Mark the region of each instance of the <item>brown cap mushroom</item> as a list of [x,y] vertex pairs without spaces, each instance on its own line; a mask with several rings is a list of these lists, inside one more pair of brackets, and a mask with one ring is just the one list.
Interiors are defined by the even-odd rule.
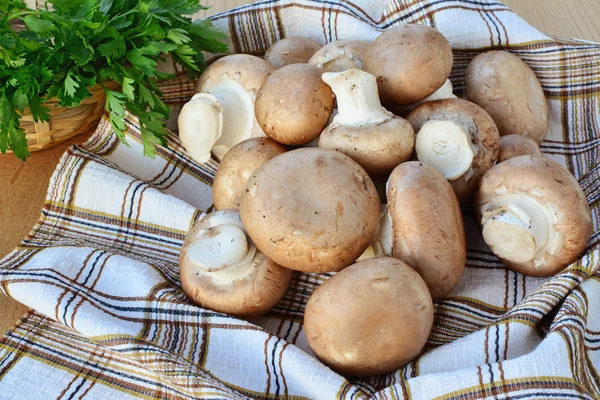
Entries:
[[331,42],[323,47],[311,57],[308,63],[316,66],[326,72],[340,72],[354,68],[362,69],[362,61],[364,53],[371,42],[363,40],[339,40]]
[[244,318],[253,318],[268,312],[281,298],[287,289],[291,276],[291,271],[276,264],[259,252],[246,234],[237,210],[221,210],[204,216],[197,222],[185,239],[180,255],[180,276],[183,289],[187,296],[196,304],[202,307]]
[[425,281],[434,300],[440,299],[448,295],[459,283],[464,270],[466,259],[466,242],[463,219],[458,200],[451,186],[443,175],[430,165],[412,161],[402,164],[395,168],[388,180],[387,196],[389,218],[391,226],[393,249],[391,255],[404,261],[416,270]]
[[261,166],[269,160],[287,151],[285,147],[268,138],[251,138],[239,143],[233,147],[229,151],[222,160],[219,166],[213,182],[213,200],[215,208],[219,210],[224,209],[235,209],[239,208],[241,194],[249,177]]
[[272,159],[259,168],[248,181],[242,195],[240,207],[241,216],[249,235],[257,246],[265,255],[279,264],[291,269],[310,272],[323,272],[340,270],[355,261],[371,243],[376,233],[379,216],[379,199],[373,183],[365,171],[349,157],[336,151],[316,148],[302,148],[285,153]]
[[433,94],[445,83],[450,74],[453,63],[452,50],[449,43],[443,35],[434,28],[423,25],[406,25],[388,29],[379,36],[366,51],[363,62],[363,69],[377,77],[380,96],[383,103],[388,104],[404,105],[418,102]]
[[401,261],[393,258],[375,258],[352,265],[325,281],[311,296],[306,307],[304,317],[304,328],[308,343],[318,358],[334,370],[345,375],[361,377],[383,374],[398,369],[419,355],[426,343],[433,325],[434,311],[431,297],[423,280],[417,272]]
[[328,122],[334,106],[335,99],[330,87],[321,80],[321,70],[314,66],[306,64],[292,64],[275,71],[267,80],[257,95],[255,110],[256,119],[266,134],[274,140],[282,144],[294,146],[307,144],[320,135]]
[[323,45],[311,39],[303,37],[289,37],[280,40],[271,46],[264,56],[265,60],[275,67],[277,69],[290,64],[299,63],[307,63],[309,60]]
[[500,137],[500,148],[497,162],[501,162],[520,155],[532,155],[543,156],[537,143],[528,137],[520,135],[513,134]]
[[466,71],[466,93],[467,99],[477,104],[487,111],[496,123],[501,135],[517,134],[529,137],[540,144],[546,135],[549,123],[548,108],[543,89],[538,79],[530,67],[517,56],[504,51],[490,51],[479,55],[473,59]]
[[[200,77],[197,86],[197,92],[207,93],[216,98],[223,113],[222,134],[211,144],[207,146],[215,136],[210,129],[206,129],[206,124],[202,121],[209,117],[207,109],[194,109],[194,115],[197,134],[207,137],[201,150],[191,150],[205,155],[210,150],[219,162],[227,151],[233,146],[241,141],[252,137],[265,136],[254,117],[254,103],[257,92],[267,78],[275,70],[272,66],[260,58],[243,54],[224,56],[211,64]],[[189,146],[184,143],[184,147],[190,152]],[[180,136],[182,131],[180,126]]]
[[512,158],[496,165],[485,175],[475,199],[475,213],[483,228],[483,238],[493,251],[508,268],[530,276],[550,276],[560,271],[573,262],[584,251],[593,231],[591,212],[584,193],[575,178],[560,164],[545,157],[526,155]]
[[433,166],[441,172],[450,182],[460,202],[467,202],[477,189],[482,176],[496,161],[499,149],[499,134],[494,122],[488,114],[477,105],[461,99],[444,99],[421,104],[407,115],[407,119],[413,127],[416,134],[415,148],[418,160]]
[[397,165],[409,159],[414,147],[414,134],[412,126],[405,120],[392,114],[381,106],[378,95],[376,79],[373,75],[358,69],[351,69],[343,72],[329,73],[323,74],[322,78],[333,90],[336,95],[339,113],[332,122],[320,136],[319,147],[337,150],[347,155],[356,161],[371,175],[389,174]]

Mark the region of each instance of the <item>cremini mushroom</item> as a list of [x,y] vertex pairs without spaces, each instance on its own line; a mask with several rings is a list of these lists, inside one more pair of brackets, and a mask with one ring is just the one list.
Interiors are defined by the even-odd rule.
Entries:
[[222,111],[223,117],[220,129],[221,133],[217,135],[213,126],[204,122],[204,119],[211,120],[213,111],[206,107],[193,109],[192,116],[195,125],[191,126],[187,124],[183,127],[179,127],[180,134],[191,136],[186,132],[192,130],[194,135],[201,135],[203,139],[183,144],[188,152],[202,154],[207,162],[206,154],[212,151],[213,156],[220,161],[227,151],[233,146],[241,141],[252,137],[265,136],[254,117],[254,103],[257,92],[267,78],[275,70],[272,66],[260,58],[243,54],[224,56],[211,64],[200,77],[197,86],[197,91],[201,93],[208,93],[218,100],[219,107]]
[[260,251],[279,264],[291,269],[310,272],[337,271],[349,265],[360,256],[373,240],[377,229],[380,205],[377,193],[373,183],[365,171],[353,160],[340,152],[317,148],[303,148],[287,152],[272,159],[257,170],[248,181],[241,198],[240,209],[241,217],[249,235]]
[[339,113],[334,119],[332,124],[327,127],[320,136],[319,147],[337,150],[347,155],[356,161],[371,175],[389,174],[397,165],[409,159],[414,147],[414,134],[412,126],[405,120],[394,115],[381,106],[379,99],[376,80],[374,76],[358,69],[351,69],[343,72],[323,73],[322,80],[331,87],[336,95]]
[[184,147],[191,157],[191,158],[200,163],[204,163],[209,161],[211,157],[211,150],[215,142],[222,136],[223,124],[223,109],[220,103],[214,96],[204,93],[198,93],[192,97],[192,99],[183,106],[178,117],[178,127],[179,137]]
[[354,68],[362,69],[362,62],[364,53],[371,42],[363,40],[340,40],[331,42],[323,47],[312,56],[308,62],[309,64],[314,65],[326,72],[340,72]]
[[304,64],[292,64],[281,68],[273,73],[266,81],[258,93],[256,100],[255,111],[256,119],[265,133],[274,140],[282,144],[296,146],[307,144],[319,136],[327,124],[334,107],[335,99],[330,87],[321,80],[321,70],[315,66]]
[[448,179],[461,202],[467,202],[475,192],[484,173],[493,166],[497,159],[499,148],[499,135],[495,123],[485,111],[475,104],[461,99],[445,99],[424,103],[413,110],[406,117],[413,127],[416,135],[415,147],[418,160],[434,166]]
[[529,137],[540,144],[546,135],[549,124],[548,108],[543,89],[535,74],[528,65],[515,55],[504,51],[490,51],[479,55],[473,59],[466,71],[466,93],[467,99],[477,104],[487,111],[496,123],[501,135],[517,134]]
[[451,186],[442,174],[433,167],[420,162],[410,161],[397,166],[390,175],[387,186],[387,206],[382,213],[378,232],[372,246],[362,255],[361,260],[373,257],[392,256],[405,262],[416,270],[425,281],[434,300],[438,300],[447,296],[460,282],[466,262],[466,241],[463,221],[459,203]]
[[237,210],[221,210],[201,217],[187,236],[180,253],[180,276],[183,289],[187,296],[196,304],[202,307],[244,318],[253,318],[268,312],[281,298],[287,289],[291,276],[291,271],[276,264],[260,252],[246,234]]
[[278,69],[289,64],[300,63],[307,63],[312,56],[320,49],[324,46],[320,43],[309,38],[301,37],[289,37],[280,40],[273,44],[267,51],[264,56],[265,60]]
[[213,200],[215,208],[219,210],[224,209],[238,209],[240,201],[241,194],[249,177],[261,166],[269,160],[287,151],[285,147],[274,141],[265,137],[248,139],[232,147],[222,160],[219,166],[213,182]]
[[494,166],[484,177],[475,199],[474,207],[477,219],[481,223],[484,240],[507,267],[530,276],[550,276],[559,272],[575,260],[584,251],[593,231],[591,212],[584,193],[576,180],[562,165],[545,157],[526,155],[515,157]]
[[351,265],[327,280],[311,295],[304,312],[304,328],[308,344],[319,359],[337,372],[350,376],[363,377],[388,373],[401,367],[419,355],[426,343],[433,324],[434,309],[431,297],[423,280],[416,271],[402,261],[392,258],[375,258]]
[[388,29],[379,36],[369,47],[365,53],[363,64],[363,69],[377,77],[380,96],[383,104],[405,105],[421,101],[436,92],[448,79],[453,63],[452,50],[449,43],[443,35],[434,28],[423,25],[406,25]]
[[497,162],[501,162],[520,155],[532,155],[543,156],[538,145],[535,141],[528,137],[515,134],[502,136],[500,138],[500,148]]

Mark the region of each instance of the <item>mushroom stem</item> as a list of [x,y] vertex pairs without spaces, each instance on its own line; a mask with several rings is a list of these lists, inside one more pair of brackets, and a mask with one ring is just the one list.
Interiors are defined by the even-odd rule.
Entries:
[[382,257],[391,257],[393,250],[393,233],[391,219],[386,205],[382,205],[379,225],[377,233],[373,242],[356,261],[358,262],[373,258]]
[[330,86],[336,96],[339,113],[333,122],[348,126],[361,126],[366,125],[379,124],[393,118],[393,114],[382,107],[379,97],[377,83],[375,76],[361,70],[355,68],[346,71],[325,73],[322,76],[323,81]]
[[188,248],[188,257],[191,263],[196,267],[204,271],[215,274],[216,277],[220,276],[225,279],[230,279],[241,274],[249,267],[251,263],[245,261],[249,256],[252,257],[255,251],[254,246],[250,246],[244,231],[234,224],[221,224],[200,232],[198,236],[190,244]]
[[483,235],[484,239],[496,255],[503,259],[517,263],[525,263],[534,260],[539,250],[544,248],[548,239],[548,226],[545,218],[538,218],[515,204],[506,204],[498,207],[486,214],[487,221],[483,226]]
[[424,124],[417,135],[415,146],[417,156],[419,160],[431,165],[441,172],[448,180],[453,180],[457,179],[467,172],[470,168],[477,150],[471,141],[470,135],[459,125],[452,121],[431,120]]

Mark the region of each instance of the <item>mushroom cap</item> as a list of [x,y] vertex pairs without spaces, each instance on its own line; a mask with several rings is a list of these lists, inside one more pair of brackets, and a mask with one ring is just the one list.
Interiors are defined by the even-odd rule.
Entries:
[[362,69],[362,61],[366,50],[371,42],[364,40],[338,40],[329,43],[316,52],[310,59],[308,63],[322,69],[323,72],[340,72],[354,68]]
[[220,161],[227,151],[236,144],[251,137],[266,136],[256,121],[254,114],[254,102],[259,89],[274,69],[269,63],[257,57],[244,54],[227,55],[217,60],[208,67],[201,76],[197,85],[197,91],[210,94],[217,98],[224,112],[223,124],[221,137],[216,141],[212,150],[213,155]]
[[301,37],[289,37],[280,40],[273,44],[267,51],[264,56],[265,60],[277,69],[290,64],[299,63],[307,63],[312,56],[320,49],[324,46],[320,43],[309,38]]
[[515,157],[498,164],[488,171],[482,180],[474,202],[474,209],[477,220],[482,224],[485,213],[507,203],[515,202],[516,197],[527,199],[541,208],[552,222],[554,248],[546,250],[541,265],[535,266],[535,259],[525,263],[516,263],[500,259],[508,268],[530,276],[550,276],[560,271],[576,260],[585,249],[593,231],[592,216],[585,194],[574,177],[562,165],[545,157],[529,155]]
[[345,154],[354,160],[372,176],[376,176],[388,174],[399,164],[409,159],[413,151],[415,138],[412,126],[404,119],[392,116],[389,120],[379,124],[360,126],[353,126],[333,124],[326,128],[320,136],[319,147],[336,150]]
[[481,106],[494,119],[501,135],[517,134],[529,137],[540,144],[546,135],[549,124],[548,108],[543,89],[535,74],[528,65],[517,56],[504,51],[490,51],[479,55],[472,60],[466,71],[466,93],[467,99]]
[[471,168],[459,178],[450,182],[460,202],[464,203],[469,201],[478,187],[482,177],[495,163],[499,152],[499,135],[495,124],[491,117],[480,107],[468,101],[460,99],[444,99],[424,103],[413,110],[406,117],[413,127],[416,136],[424,124],[431,120],[452,121],[461,127],[466,132],[470,133],[471,141],[478,149],[473,158]]
[[363,69],[377,77],[380,95],[383,104],[405,105],[418,102],[430,96],[442,86],[449,76],[453,63],[452,50],[449,43],[443,35],[434,28],[423,25],[407,25],[387,29],[369,47],[365,53],[363,64]]
[[304,64],[291,64],[275,71],[267,80],[259,92],[256,99],[255,110],[256,119],[267,136],[282,144],[294,146],[306,144],[319,136],[327,124],[334,107],[335,99],[330,87],[321,80],[321,70],[315,66]]
[[368,175],[355,161],[343,154],[335,151],[316,148],[302,148],[285,153],[272,159],[259,168],[248,181],[241,198],[240,211],[242,219],[249,235],[262,252],[277,263],[291,269],[309,272],[323,272],[340,270],[355,261],[371,243],[376,233],[379,217],[380,204],[375,187]]
[[219,210],[224,209],[235,209],[239,208],[241,194],[249,177],[261,166],[269,160],[287,151],[285,147],[274,141],[268,138],[262,137],[248,139],[231,148],[222,160],[219,166],[213,182],[213,200],[215,208]]
[[528,137],[515,134],[500,136],[500,148],[497,163],[501,162],[520,155],[532,155],[543,156],[538,145],[535,141]]
[[187,235],[180,253],[180,278],[183,289],[187,296],[196,304],[202,307],[244,318],[255,318],[269,311],[282,297],[287,289],[291,276],[291,271],[276,264],[257,250],[251,242],[243,265],[231,267],[211,272],[198,266],[190,252],[194,242],[200,238],[210,236],[213,229],[222,226],[234,226],[245,233],[238,210],[220,210],[204,216],[196,222],[193,228]]
[[427,340],[433,325],[434,311],[432,299],[422,278],[412,268],[401,261],[393,258],[374,258],[354,264],[325,281],[311,296],[306,307],[304,317],[304,328],[308,343],[319,359],[336,371],[349,376],[362,377],[382,374],[396,370],[419,355]]
[[266,80],[275,70],[268,62],[258,57],[246,54],[234,54],[220,58],[208,66],[199,79],[196,88],[196,92],[202,92],[209,93],[224,80],[233,80],[243,87],[245,91],[254,96]]
[[438,300],[449,294],[459,283],[464,270],[466,259],[466,241],[463,221],[459,203],[451,186],[445,177],[433,167],[424,163],[411,161],[397,166],[389,177],[387,190],[388,210],[392,224],[393,244],[392,255],[405,262],[416,270],[426,283],[433,299]]

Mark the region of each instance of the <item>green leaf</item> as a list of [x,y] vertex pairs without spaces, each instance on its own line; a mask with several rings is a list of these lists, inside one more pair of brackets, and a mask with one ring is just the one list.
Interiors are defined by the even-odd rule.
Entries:
[[124,116],[125,110],[124,100],[126,96],[122,93],[117,92],[112,90],[105,89],[106,99],[105,110],[115,114]]
[[113,4],[114,0],[101,0],[99,11],[104,14],[108,14]]
[[133,101],[134,99],[134,88],[132,84],[134,81],[133,79],[126,77],[123,78],[122,87],[122,92],[129,100]]
[[142,83],[140,82],[138,86],[139,99],[143,102],[148,104],[150,108],[154,108],[155,102],[154,103],[154,98],[152,94],[148,88]]
[[41,35],[45,35],[50,34],[56,31],[55,25],[50,21],[38,18],[32,15],[27,15],[23,20],[30,31],[34,32]]
[[76,81],[77,77],[73,78],[73,73],[69,72],[66,77],[64,83],[64,88],[65,92],[68,96],[73,97],[75,94],[77,89],[81,85]]
[[30,99],[29,108],[30,112],[31,112],[35,122],[43,121],[44,122],[49,122],[51,114],[50,115],[50,110],[41,104],[43,98],[39,97],[35,97]]
[[18,88],[13,95],[12,102],[13,106],[17,109],[22,113],[23,113],[28,106],[29,102],[27,95],[23,92],[21,88]]
[[98,51],[105,57],[109,59],[117,59],[125,55],[126,49],[126,45],[125,41],[123,37],[120,36],[107,43],[98,46]]
[[162,51],[154,44],[158,42],[150,42],[140,49],[141,54],[154,56],[158,55]]
[[9,33],[5,33],[1,35],[0,36],[0,46],[5,48],[6,49],[14,49],[16,44],[16,39],[8,34]]
[[12,150],[15,156],[19,159],[23,161],[30,155],[24,129],[19,128],[17,129],[12,129],[10,133],[10,139]]
[[178,48],[178,47],[179,46],[174,43],[164,42],[153,41],[149,43],[150,46],[150,44],[157,48],[161,53],[168,53]]
[[143,55],[143,52],[139,49],[135,49],[128,52],[125,56],[130,63],[134,66],[140,69],[145,75],[152,76],[154,73],[157,63],[153,60]]
[[185,65],[190,68],[194,70],[199,71],[199,69],[196,64],[194,57],[197,53],[188,45],[180,45],[175,53],[178,57],[179,61],[180,61]]
[[71,44],[70,47],[70,55],[71,59],[75,61],[80,66],[87,64],[92,58],[94,53],[93,49],[83,38],[81,40]]
[[191,39],[188,36],[186,31],[182,29],[177,28],[175,29],[171,29],[167,31],[167,38],[176,44],[180,45],[184,43],[188,43]]
[[125,122],[125,94],[114,91],[105,89],[106,99],[105,110],[109,111],[109,120],[114,131],[117,136],[122,142],[126,143],[125,134],[126,125]]

